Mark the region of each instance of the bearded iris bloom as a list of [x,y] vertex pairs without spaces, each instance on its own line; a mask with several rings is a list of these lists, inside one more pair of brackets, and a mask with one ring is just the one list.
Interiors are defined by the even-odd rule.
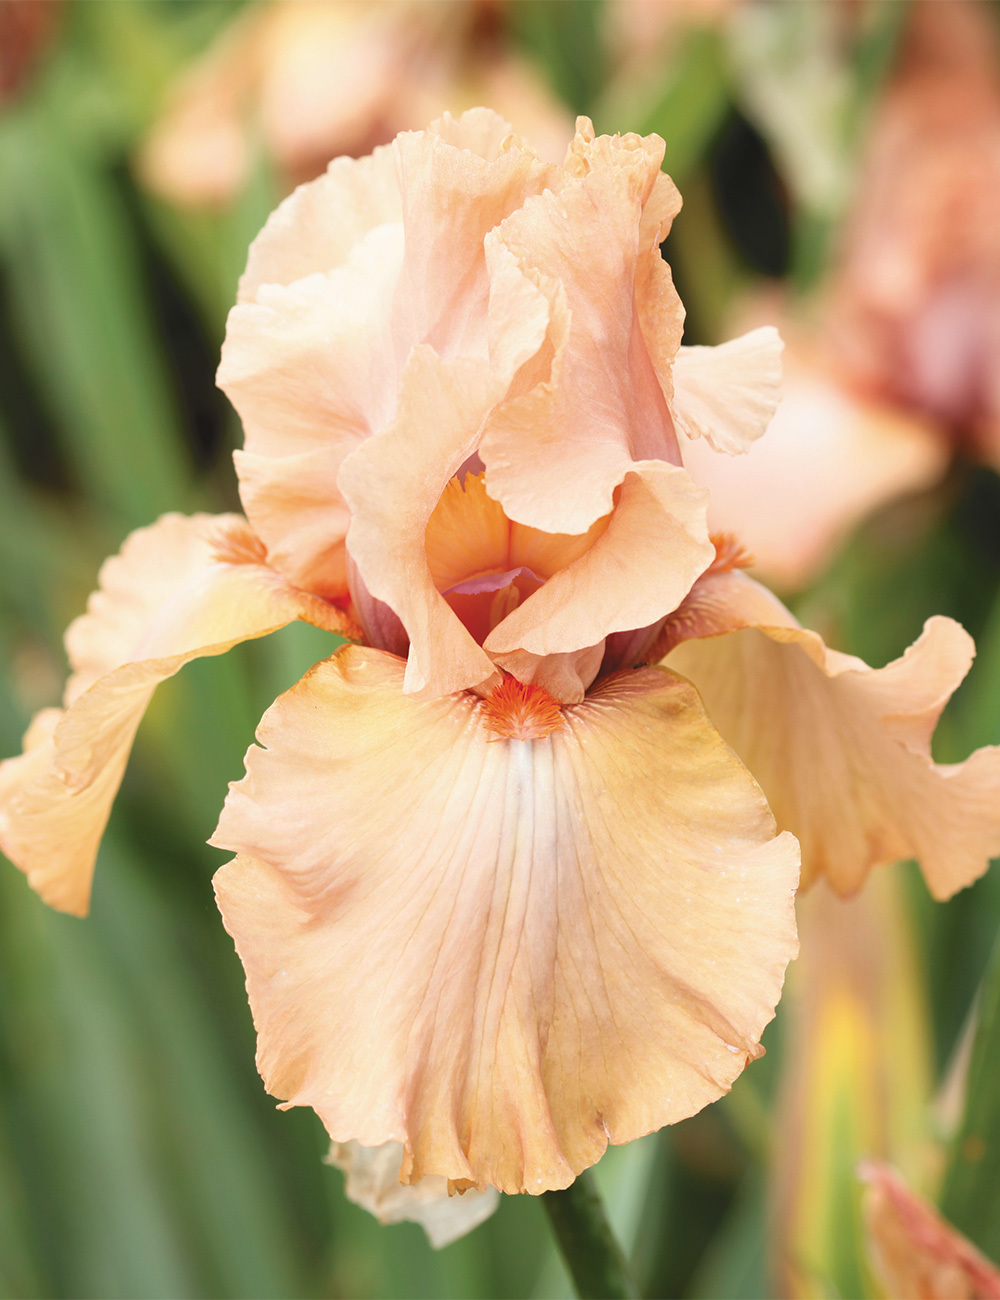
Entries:
[[235,458],[246,519],[169,516],[128,539],[67,641],[73,671],[63,711],[47,710],[29,730],[24,754],[0,767],[0,844],[50,903],[85,912],[94,856],[137,724],[156,684],[190,660],[301,619],[358,642],[318,664],[265,715],[211,842],[237,854],[215,877],[218,903],[246,970],[263,1079],[283,1104],[312,1106],[340,1150],[400,1144],[399,1180],[536,1193],[565,1186],[607,1148],[690,1115],[725,1092],[759,1048],[796,946],[793,897],[802,870],[849,894],[878,861],[917,856],[939,898],[974,879],[1000,849],[1000,753],[985,749],[957,767],[934,765],[929,740],[939,712],[971,661],[970,639],[954,622],[936,618],[902,659],[879,671],[829,649],[747,574],[739,543],[707,533],[706,496],[682,467],[681,441],[702,437],[721,455],[742,453],[765,430],[778,398],[780,339],[766,328],[714,349],[680,347],[684,313],[658,248],[680,206],[656,137],[597,137],[583,118],[564,166],[543,164],[497,115],[478,109],[356,160],[342,159],[280,206],[254,244],[228,329],[219,380],[242,416],[247,442]]

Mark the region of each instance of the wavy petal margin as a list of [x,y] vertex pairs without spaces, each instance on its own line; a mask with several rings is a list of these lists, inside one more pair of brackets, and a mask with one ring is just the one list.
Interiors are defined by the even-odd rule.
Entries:
[[[234,455],[243,505],[254,528],[267,544],[270,560],[292,583],[332,600],[347,594],[345,537],[350,519],[339,483],[341,466],[361,442],[388,430],[397,412],[412,352],[429,348],[444,361],[467,359],[496,377],[487,406],[502,397],[518,364],[526,332],[531,338],[527,356],[537,350],[544,336],[549,304],[503,250],[488,244],[489,233],[554,171],[511,133],[510,123],[487,109],[473,109],[454,120],[447,114],[423,132],[402,132],[391,145],[363,160],[337,159],[324,176],[299,189],[277,209],[252,247],[237,306],[230,313],[218,379],[245,424],[245,450]],[[480,410],[465,436],[475,435],[486,410]]]
[[825,565],[853,526],[884,501],[920,490],[942,478],[950,452],[946,441],[928,423],[907,412],[858,398],[814,363],[790,350],[785,356],[782,398],[764,436],[744,447],[744,455],[721,455],[704,439],[682,441],[683,465],[710,494],[709,522],[711,529],[735,531],[753,554],[761,577],[789,589],[798,587]]
[[[529,198],[499,226],[496,237],[549,297],[553,310],[544,372],[533,375],[533,387],[499,407],[487,422],[480,447],[488,488],[512,520],[554,533],[582,533],[611,510],[614,491],[636,461],[656,458],[679,464],[680,456],[664,392],[670,383],[669,368],[683,329],[683,310],[655,238],[680,204],[670,204],[663,187],[676,199],[674,185],[659,172],[664,146],[658,136],[594,137],[589,123],[583,118],[566,170],[545,193]],[[644,220],[645,205],[650,204],[658,220]]]
[[673,369],[674,390],[672,412],[677,427],[692,440],[703,436],[715,451],[735,455],[745,452],[767,429],[780,401],[782,376],[781,355],[784,345],[774,326],[766,326],[714,347],[680,347]]
[[[933,897],[944,900],[979,877],[1000,850],[1000,747],[984,747],[959,764],[937,764],[931,756],[931,738],[942,709],[971,666],[975,646],[962,627],[944,616],[929,619],[920,638],[899,659],[878,670],[827,647],[816,633],[800,627],[774,597],[744,574],[712,575],[703,588],[699,583],[668,625],[683,641],[668,657],[669,666],[691,680],[701,693],[713,721],[760,782],[780,826],[796,835],[802,844],[804,886],[823,874],[838,893],[847,896],[859,890],[873,866],[900,859],[918,859]],[[775,618],[766,613],[769,604],[780,612]]]
[[25,753],[0,764],[0,848],[26,874],[32,887],[53,907],[78,915],[87,913],[96,854],[139,722],[156,686],[193,658],[224,653],[239,641],[260,637],[298,618],[341,635],[358,635],[343,611],[291,587],[263,562],[263,549],[240,516],[168,515],[129,536],[120,553],[106,562],[86,614],[72,624],[65,639],[74,673],[66,687],[65,710],[43,710],[25,735]]
[[264,716],[244,780],[232,788],[212,843],[240,854],[216,874],[218,903],[243,961],[258,1036],[258,1066],[272,1094],[317,1111],[335,1141],[404,1144],[403,1182],[435,1174],[457,1183],[536,1193],[565,1186],[606,1149],[694,1113],[725,1092],[759,1047],[796,945],[793,902],[798,870],[798,845],[776,830],[760,791],[708,722],[692,687],[660,669],[620,674],[564,713],[565,727],[541,741],[497,740],[481,723],[482,702],[470,692],[429,701],[402,694],[404,664],[383,652],[349,648],[315,668]]

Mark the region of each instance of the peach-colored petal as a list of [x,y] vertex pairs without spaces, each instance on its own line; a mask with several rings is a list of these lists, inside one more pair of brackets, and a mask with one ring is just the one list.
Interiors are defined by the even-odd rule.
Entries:
[[747,543],[762,576],[790,588],[799,585],[826,563],[852,526],[883,501],[935,482],[943,471],[949,451],[935,431],[924,422],[888,408],[861,401],[819,370],[788,356],[783,398],[765,435],[739,457],[718,456],[703,440],[683,442],[684,467],[710,492],[709,526],[734,531]]
[[509,521],[501,505],[487,494],[481,474],[466,474],[463,481],[459,475],[452,478],[441,495],[427,524],[424,542],[428,566],[439,590],[444,591],[470,578],[527,567],[543,581],[581,558],[607,529],[610,517],[599,520],[585,534],[553,534]]
[[500,226],[499,238],[547,293],[553,306],[548,375],[539,375],[531,389],[495,411],[485,429],[480,449],[489,493],[501,501],[509,518],[555,533],[581,533],[612,508],[613,493],[637,458],[679,460],[675,434],[643,326],[669,334],[669,347],[658,339],[651,346],[659,359],[678,344],[683,312],[668,275],[656,281],[657,306],[642,320],[636,282],[649,286],[652,263],[663,264],[652,232],[643,229],[643,206],[656,194],[663,143],[656,137],[590,137],[580,134],[570,152],[579,173],[566,172],[552,189],[528,200]]
[[735,455],[746,451],[767,429],[781,398],[781,354],[784,345],[776,329],[767,325],[716,347],[680,347],[673,369],[674,390],[672,412],[676,426],[690,438],[704,437],[715,451]]
[[[600,520],[583,535],[548,534],[508,520],[500,504],[487,495],[480,475],[467,474],[463,483],[460,474],[449,481],[428,522],[424,537],[427,563],[433,583],[480,644],[511,609],[562,568],[579,560],[608,527],[608,519]],[[524,683],[541,683],[561,702],[579,702],[600,668],[603,645],[597,644],[552,655],[538,655],[519,650],[496,656],[497,663]],[[368,638],[372,644],[400,653],[384,639]]]
[[888,1294],[895,1300],[1000,1300],[1000,1270],[923,1199],[914,1194],[894,1168],[874,1161],[865,1161],[858,1174],[867,1185],[864,1208],[870,1251]]
[[288,285],[311,274],[328,272],[346,263],[351,250],[378,227],[403,220],[395,154],[391,146],[382,146],[363,158],[340,157],[331,162],[325,174],[296,190],[277,207],[251,245],[246,269],[239,283],[239,303],[256,301],[260,288],[266,284]]
[[402,227],[383,224],[354,246],[343,265],[326,273],[311,275],[286,287],[271,283],[260,288],[255,302],[237,306],[230,312],[218,381],[240,413],[245,430],[245,450],[234,453],[242,502],[255,529],[267,545],[271,562],[294,583],[329,598],[346,592],[344,541],[349,519],[336,482],[342,461],[371,431],[393,415],[396,373],[387,326],[402,255]]
[[351,558],[369,594],[389,606],[402,622],[411,641],[406,690],[448,692],[482,684],[494,675],[494,666],[460,622],[435,585],[426,552],[426,528],[449,481],[475,452],[485,414],[504,396],[516,371],[541,345],[548,319],[547,304],[496,243],[487,246],[483,258],[494,277],[486,310],[486,356],[441,358],[427,343],[413,347],[400,379],[398,405],[393,422],[358,447],[342,465],[338,483],[352,515],[348,541]]
[[499,1195],[494,1188],[470,1189],[463,1193],[449,1192],[448,1180],[431,1175],[414,1184],[400,1184],[399,1177],[404,1150],[400,1143],[390,1142],[374,1148],[364,1147],[355,1141],[332,1144],[327,1161],[344,1171],[346,1197],[373,1214],[384,1224],[411,1221],[419,1223],[424,1229],[433,1247],[440,1249],[465,1235],[494,1213],[499,1204]]
[[476,434],[484,412],[497,397],[497,381],[484,364],[472,361],[445,363],[426,345],[413,350],[401,381],[399,411],[391,427],[364,443],[343,465],[340,485],[353,514],[347,544],[370,595],[387,604],[402,621],[410,640],[406,690],[445,693],[478,685],[494,675],[494,667],[434,585],[423,545],[427,524],[446,485],[475,449]]
[[80,915],[87,911],[95,856],[139,723],[156,686],[193,658],[222,653],[240,641],[261,636],[299,618],[331,631],[351,634],[355,630],[340,610],[290,587],[263,563],[258,544],[240,516],[165,516],[152,526],[131,534],[119,555],[107,560],[87,611],[67,631],[67,648],[74,673],[66,686],[65,711],[46,710],[26,735],[26,753],[0,765],[0,847],[27,875],[30,883],[51,905]]
[[740,571],[754,562],[737,538],[731,534],[713,534],[710,539],[715,549],[715,558],[678,607],[666,616],[651,623],[611,635],[607,638],[602,669],[604,673],[660,661],[677,645],[688,639],[732,631],[735,627],[763,625],[796,626],[797,622],[783,604],[767,589]]
[[635,462],[625,478],[609,524],[581,558],[560,571],[504,619],[487,638],[484,648],[498,655],[521,649],[540,655],[565,653],[597,643],[610,633],[643,626],[675,608],[716,555],[705,523],[706,496],[682,469],[664,462]]
[[517,650],[495,655],[495,663],[523,684],[543,686],[554,699],[563,703],[579,703],[601,669],[604,656],[604,641],[572,652],[544,655],[536,655],[524,650]]
[[740,570],[710,570],[697,581],[689,594],[676,610],[669,614],[647,646],[645,654],[651,663],[660,660],[683,642],[698,638],[712,637],[746,627],[798,627],[797,622],[780,600],[764,586]]
[[[454,120],[447,115],[425,132],[402,134],[391,148],[360,164],[343,160],[280,207],[254,245],[238,304],[230,316],[218,379],[244,420],[247,448],[236,456],[244,508],[268,548],[271,562],[294,583],[331,599],[345,594],[347,567],[343,544],[348,518],[338,479],[343,462],[363,439],[387,430],[396,416],[413,347],[431,348],[446,362],[474,357],[484,379],[472,388],[480,406],[461,405],[472,424],[460,434],[468,443],[491,405],[502,397],[518,367],[539,348],[548,322],[548,300],[489,233],[528,194],[541,186],[549,171],[496,114],[477,108]],[[364,556],[354,557],[373,592]],[[386,173],[391,162],[396,178],[395,198]],[[452,417],[429,415],[451,426]]]
[[564,725],[541,741],[502,740],[482,724],[483,703],[471,693],[425,701],[403,694],[403,663],[384,653],[352,648],[319,665],[268,712],[247,757],[248,777],[232,789],[213,842],[241,854],[216,876],[219,905],[245,965],[259,1041],[258,1063],[269,1090],[292,1105],[312,1105],[336,1141],[404,1143],[403,1181],[430,1175],[517,1192],[565,1186],[606,1149],[694,1112],[722,1093],[755,1055],[795,944],[792,903],[799,854],[793,838],[779,835],[758,789],[705,720],[695,691],[668,673],[650,669],[608,679],[585,703],[563,709]]
[[[24,738],[24,753],[0,763],[0,848],[26,875],[32,888],[52,907],[80,916],[88,912],[94,862],[111,806],[122,779],[134,729],[118,728],[113,739],[118,742],[91,779],[77,788],[69,785],[61,769],[55,729],[69,716],[61,710],[51,709],[36,717]],[[147,691],[136,706],[143,710],[152,691]],[[70,745],[80,737],[70,735]]]
[[871,866],[911,856],[920,862],[932,894],[942,900],[976,879],[1000,851],[1000,747],[983,747],[962,764],[939,765],[931,759],[930,736],[945,704],[967,671],[974,653],[971,639],[955,621],[935,616],[903,657],[878,670],[857,659],[828,649],[814,632],[794,626],[747,626],[727,634],[683,642],[669,657],[669,665],[695,682],[716,725],[759,780],[780,825],[796,834],[802,843],[804,885],[823,873],[838,892],[846,896],[860,888]]
[[486,354],[488,344],[490,278],[485,250],[485,236],[521,205],[527,196],[540,191],[556,169],[539,162],[532,151],[512,134],[509,123],[491,111],[480,107],[453,119],[448,113],[425,132],[402,133],[395,142],[403,198],[406,252],[396,306],[396,335],[406,343],[427,342],[443,356]]

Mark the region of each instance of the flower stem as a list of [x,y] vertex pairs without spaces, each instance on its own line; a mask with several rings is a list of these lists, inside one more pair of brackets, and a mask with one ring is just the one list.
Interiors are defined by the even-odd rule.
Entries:
[[636,1300],[639,1292],[630,1274],[623,1252],[610,1227],[599,1193],[589,1172],[584,1172],[565,1190],[545,1192],[542,1197],[559,1248],[580,1300]]

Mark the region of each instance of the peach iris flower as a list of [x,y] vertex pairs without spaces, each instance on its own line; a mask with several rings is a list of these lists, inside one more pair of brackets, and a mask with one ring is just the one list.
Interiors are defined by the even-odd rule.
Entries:
[[1000,848],[1000,753],[982,750],[960,767],[934,765],[929,734],[972,653],[964,631],[940,618],[899,662],[877,671],[828,649],[746,573],[738,543],[708,537],[705,494],[681,467],[676,430],[736,453],[764,432],[778,397],[780,340],[766,328],[715,349],[681,349],[683,311],[658,248],[680,204],[656,137],[596,137],[584,118],[562,167],[543,163],[494,113],[477,109],[355,160],[343,158],[280,205],[253,246],[227,334],[219,380],[242,415],[247,442],[236,463],[247,521],[168,518],[130,538],[68,642],[74,669],[65,713],[47,712],[30,731],[25,754],[0,767],[0,842],[46,899],[84,911],[95,850],[133,733],[155,683],[190,659],[299,617],[363,641],[318,664],[266,713],[212,841],[238,855],[216,875],[218,904],[245,966],[265,1085],[288,1105],[311,1105],[338,1146],[400,1144],[399,1179],[534,1192],[565,1186],[607,1148],[689,1115],[725,1092],[759,1047],[796,943],[793,910],[801,837],[805,870],[850,893],[877,861],[918,856],[938,897],[973,879]]

